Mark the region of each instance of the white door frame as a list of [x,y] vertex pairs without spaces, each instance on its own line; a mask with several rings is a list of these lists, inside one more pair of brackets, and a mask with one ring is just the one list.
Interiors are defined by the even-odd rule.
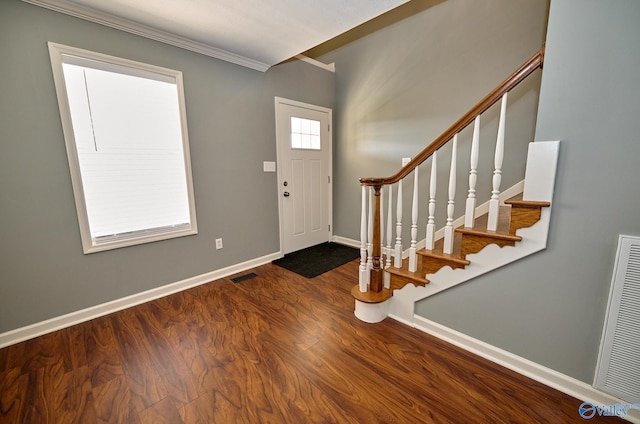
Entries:
[[333,238],[332,199],[333,201],[332,191],[333,182],[332,167],[332,146],[333,142],[332,131],[333,127],[332,122],[332,109],[275,96],[275,103],[276,142],[277,164],[277,186],[278,203],[279,221],[280,255],[284,255],[284,227],[283,204],[283,189],[284,177],[281,171],[282,167],[282,155],[279,137],[280,116],[278,114],[279,105],[284,104],[326,113],[328,114],[329,126],[329,141],[327,151],[327,169],[329,177],[327,207],[327,213],[329,229],[327,237],[330,242]]

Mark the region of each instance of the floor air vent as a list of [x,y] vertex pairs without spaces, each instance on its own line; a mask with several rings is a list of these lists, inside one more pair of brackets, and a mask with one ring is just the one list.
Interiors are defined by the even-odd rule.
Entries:
[[252,272],[251,273],[245,274],[231,279],[232,282],[234,283],[238,283],[258,276],[256,274]]
[[640,403],[640,237],[620,236],[604,327],[595,379],[594,386],[599,389],[631,403]]

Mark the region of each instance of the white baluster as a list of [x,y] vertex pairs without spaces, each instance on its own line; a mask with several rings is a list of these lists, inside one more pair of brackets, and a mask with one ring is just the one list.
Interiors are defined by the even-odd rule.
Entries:
[[369,274],[367,266],[367,246],[366,248],[367,240],[367,187],[362,185],[361,206],[361,219],[360,236],[361,242],[360,255],[361,257],[359,271],[359,288],[360,292],[366,292],[369,284]]
[[448,200],[447,211],[447,216],[444,237],[444,243],[443,252],[446,254],[451,254],[453,250],[454,230],[453,226],[455,203],[456,181],[456,168],[457,146],[457,133],[453,139],[451,161],[449,180]]
[[[391,258],[393,250],[392,247],[392,202],[393,198],[392,193],[392,185],[388,185],[388,204],[386,236],[387,245],[386,248],[386,256],[385,269],[391,268]],[[387,271],[384,274],[384,280],[383,280],[385,288],[390,288],[390,275]]]
[[428,217],[428,222],[426,228],[426,244],[425,248],[428,250],[433,250],[435,239],[435,213],[436,199],[435,201],[437,182],[437,150],[432,156],[429,196]]
[[492,183],[492,194],[489,203],[489,209],[487,230],[494,231],[497,229],[499,210],[499,201],[501,178],[501,169],[503,160],[504,150],[505,125],[507,101],[507,93],[505,93],[502,98],[500,115],[494,161],[495,170],[494,171]]
[[418,210],[418,168],[416,167],[414,171],[414,185],[413,189],[412,210],[411,240],[410,248],[409,253],[409,263],[408,270],[411,272],[415,272],[417,269],[417,251],[416,247],[417,239],[417,232]]
[[368,236],[367,249],[368,253],[367,268],[369,272],[373,267],[373,228],[374,200],[374,196],[373,187],[370,186],[368,196],[369,194],[368,211]]
[[464,226],[468,228],[472,228],[475,220],[476,198],[477,169],[479,153],[480,118],[480,114],[475,118],[470,157],[470,162],[469,185],[468,196],[466,200],[465,217],[465,221]]
[[402,264],[402,179],[398,183],[398,194],[397,198],[396,221],[396,239],[394,255],[394,268],[401,268]]

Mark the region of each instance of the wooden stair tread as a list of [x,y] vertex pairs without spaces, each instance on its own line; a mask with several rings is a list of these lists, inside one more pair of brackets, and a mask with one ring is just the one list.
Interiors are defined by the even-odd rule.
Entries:
[[453,253],[449,254],[444,253],[444,239],[440,239],[435,242],[433,250],[422,249],[416,253],[426,258],[438,259],[442,261],[449,262],[463,266],[469,265],[470,261],[467,260],[460,255],[460,247],[462,239],[462,233],[454,233],[454,240]]
[[383,288],[381,292],[376,292],[368,291],[364,293],[360,291],[359,285],[355,285],[351,291],[351,295],[356,299],[366,303],[380,303],[392,297],[393,290]]
[[457,233],[486,237],[498,240],[512,241],[516,242],[522,240],[522,237],[516,235],[510,234],[509,230],[510,222],[510,216],[511,208],[508,206],[501,206],[499,210],[498,224],[496,231],[487,231],[488,213],[482,215],[476,218],[473,228],[459,227],[455,230]]
[[416,272],[412,272],[408,270],[408,260],[403,260],[402,268],[396,268],[392,266],[389,268],[385,268],[384,271],[388,272],[393,275],[394,275],[411,280],[411,281],[420,285],[425,285],[429,283],[429,280],[424,277],[421,270],[419,268]]
[[539,201],[523,200],[523,194],[521,193],[512,197],[504,202],[505,204],[517,207],[526,208],[535,208],[550,207],[550,202],[543,201]]

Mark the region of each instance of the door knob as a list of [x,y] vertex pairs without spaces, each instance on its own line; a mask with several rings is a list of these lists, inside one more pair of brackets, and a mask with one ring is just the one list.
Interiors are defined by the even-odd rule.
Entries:
[[289,197],[290,195],[290,193],[286,191],[285,191],[283,195],[285,196],[283,197]]

